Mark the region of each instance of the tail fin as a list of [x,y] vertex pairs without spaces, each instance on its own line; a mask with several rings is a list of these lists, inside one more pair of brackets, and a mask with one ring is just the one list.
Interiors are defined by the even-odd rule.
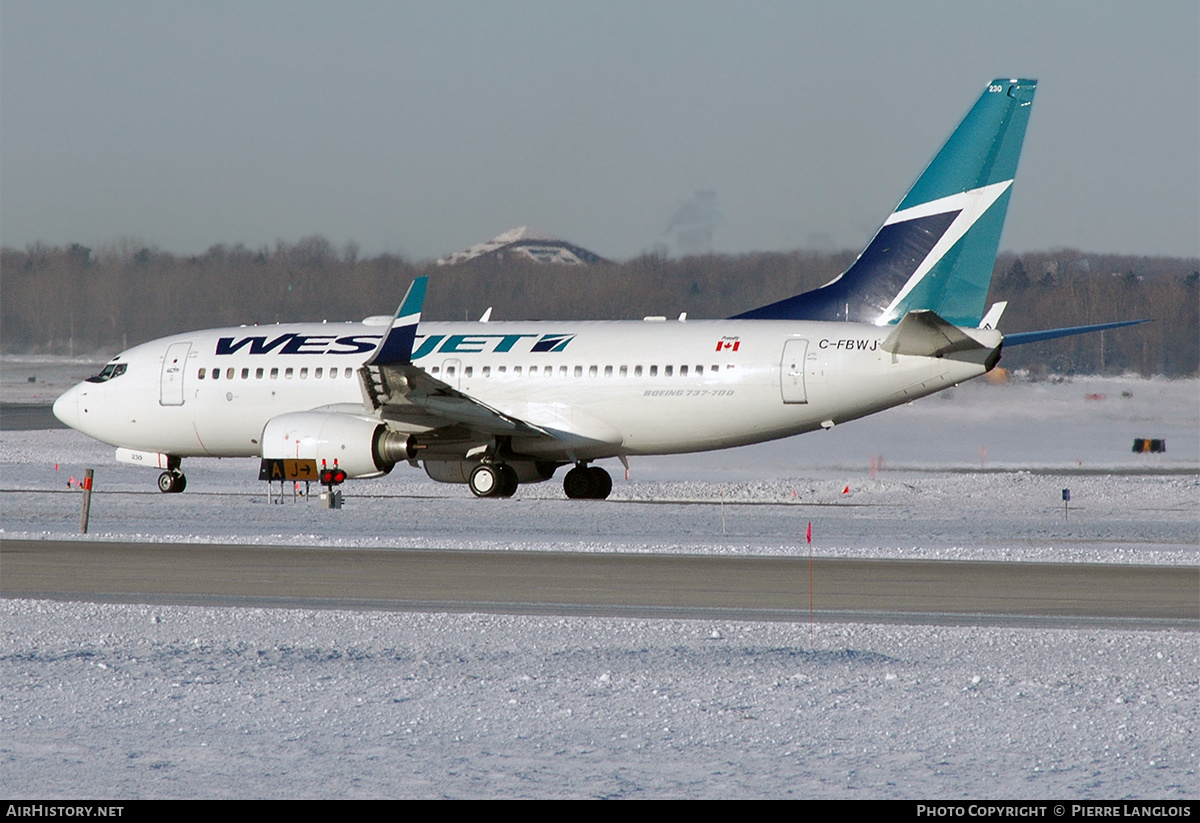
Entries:
[[848,271],[818,289],[737,315],[734,319],[796,319],[850,321],[883,325],[895,323],[911,310],[930,310],[954,325],[975,327],[981,320],[1012,185],[1036,86],[1036,80],[994,80]]

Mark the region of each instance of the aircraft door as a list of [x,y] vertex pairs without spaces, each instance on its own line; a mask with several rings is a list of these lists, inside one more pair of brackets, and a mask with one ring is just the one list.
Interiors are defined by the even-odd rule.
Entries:
[[191,347],[191,342],[172,343],[168,348],[163,361],[160,389],[160,405],[167,406],[178,406],[184,404],[184,376],[188,354]]
[[790,339],[785,342],[781,363],[781,371],[780,375],[782,399],[784,403],[807,403],[807,399],[804,376],[808,344],[808,339]]

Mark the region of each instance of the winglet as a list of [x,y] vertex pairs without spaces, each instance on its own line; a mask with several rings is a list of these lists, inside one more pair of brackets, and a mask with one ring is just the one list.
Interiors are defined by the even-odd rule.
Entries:
[[426,291],[428,276],[422,276],[414,279],[395,314],[390,330],[382,339],[374,352],[364,365],[382,365],[411,362],[417,328],[420,318]]

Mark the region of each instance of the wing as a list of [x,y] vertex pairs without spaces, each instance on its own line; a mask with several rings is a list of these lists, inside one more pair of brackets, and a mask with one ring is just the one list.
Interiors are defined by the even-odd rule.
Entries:
[[554,438],[548,431],[495,409],[433,377],[412,363],[412,354],[427,284],[427,276],[414,279],[396,313],[390,329],[358,372],[366,409],[397,429],[413,432],[429,432],[444,429],[463,429],[487,435],[513,435]]

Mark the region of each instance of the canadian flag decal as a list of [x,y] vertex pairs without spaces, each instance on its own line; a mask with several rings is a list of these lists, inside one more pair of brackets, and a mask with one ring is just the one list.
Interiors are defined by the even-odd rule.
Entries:
[[729,351],[738,351],[740,344],[739,337],[724,337],[717,342],[715,352]]

